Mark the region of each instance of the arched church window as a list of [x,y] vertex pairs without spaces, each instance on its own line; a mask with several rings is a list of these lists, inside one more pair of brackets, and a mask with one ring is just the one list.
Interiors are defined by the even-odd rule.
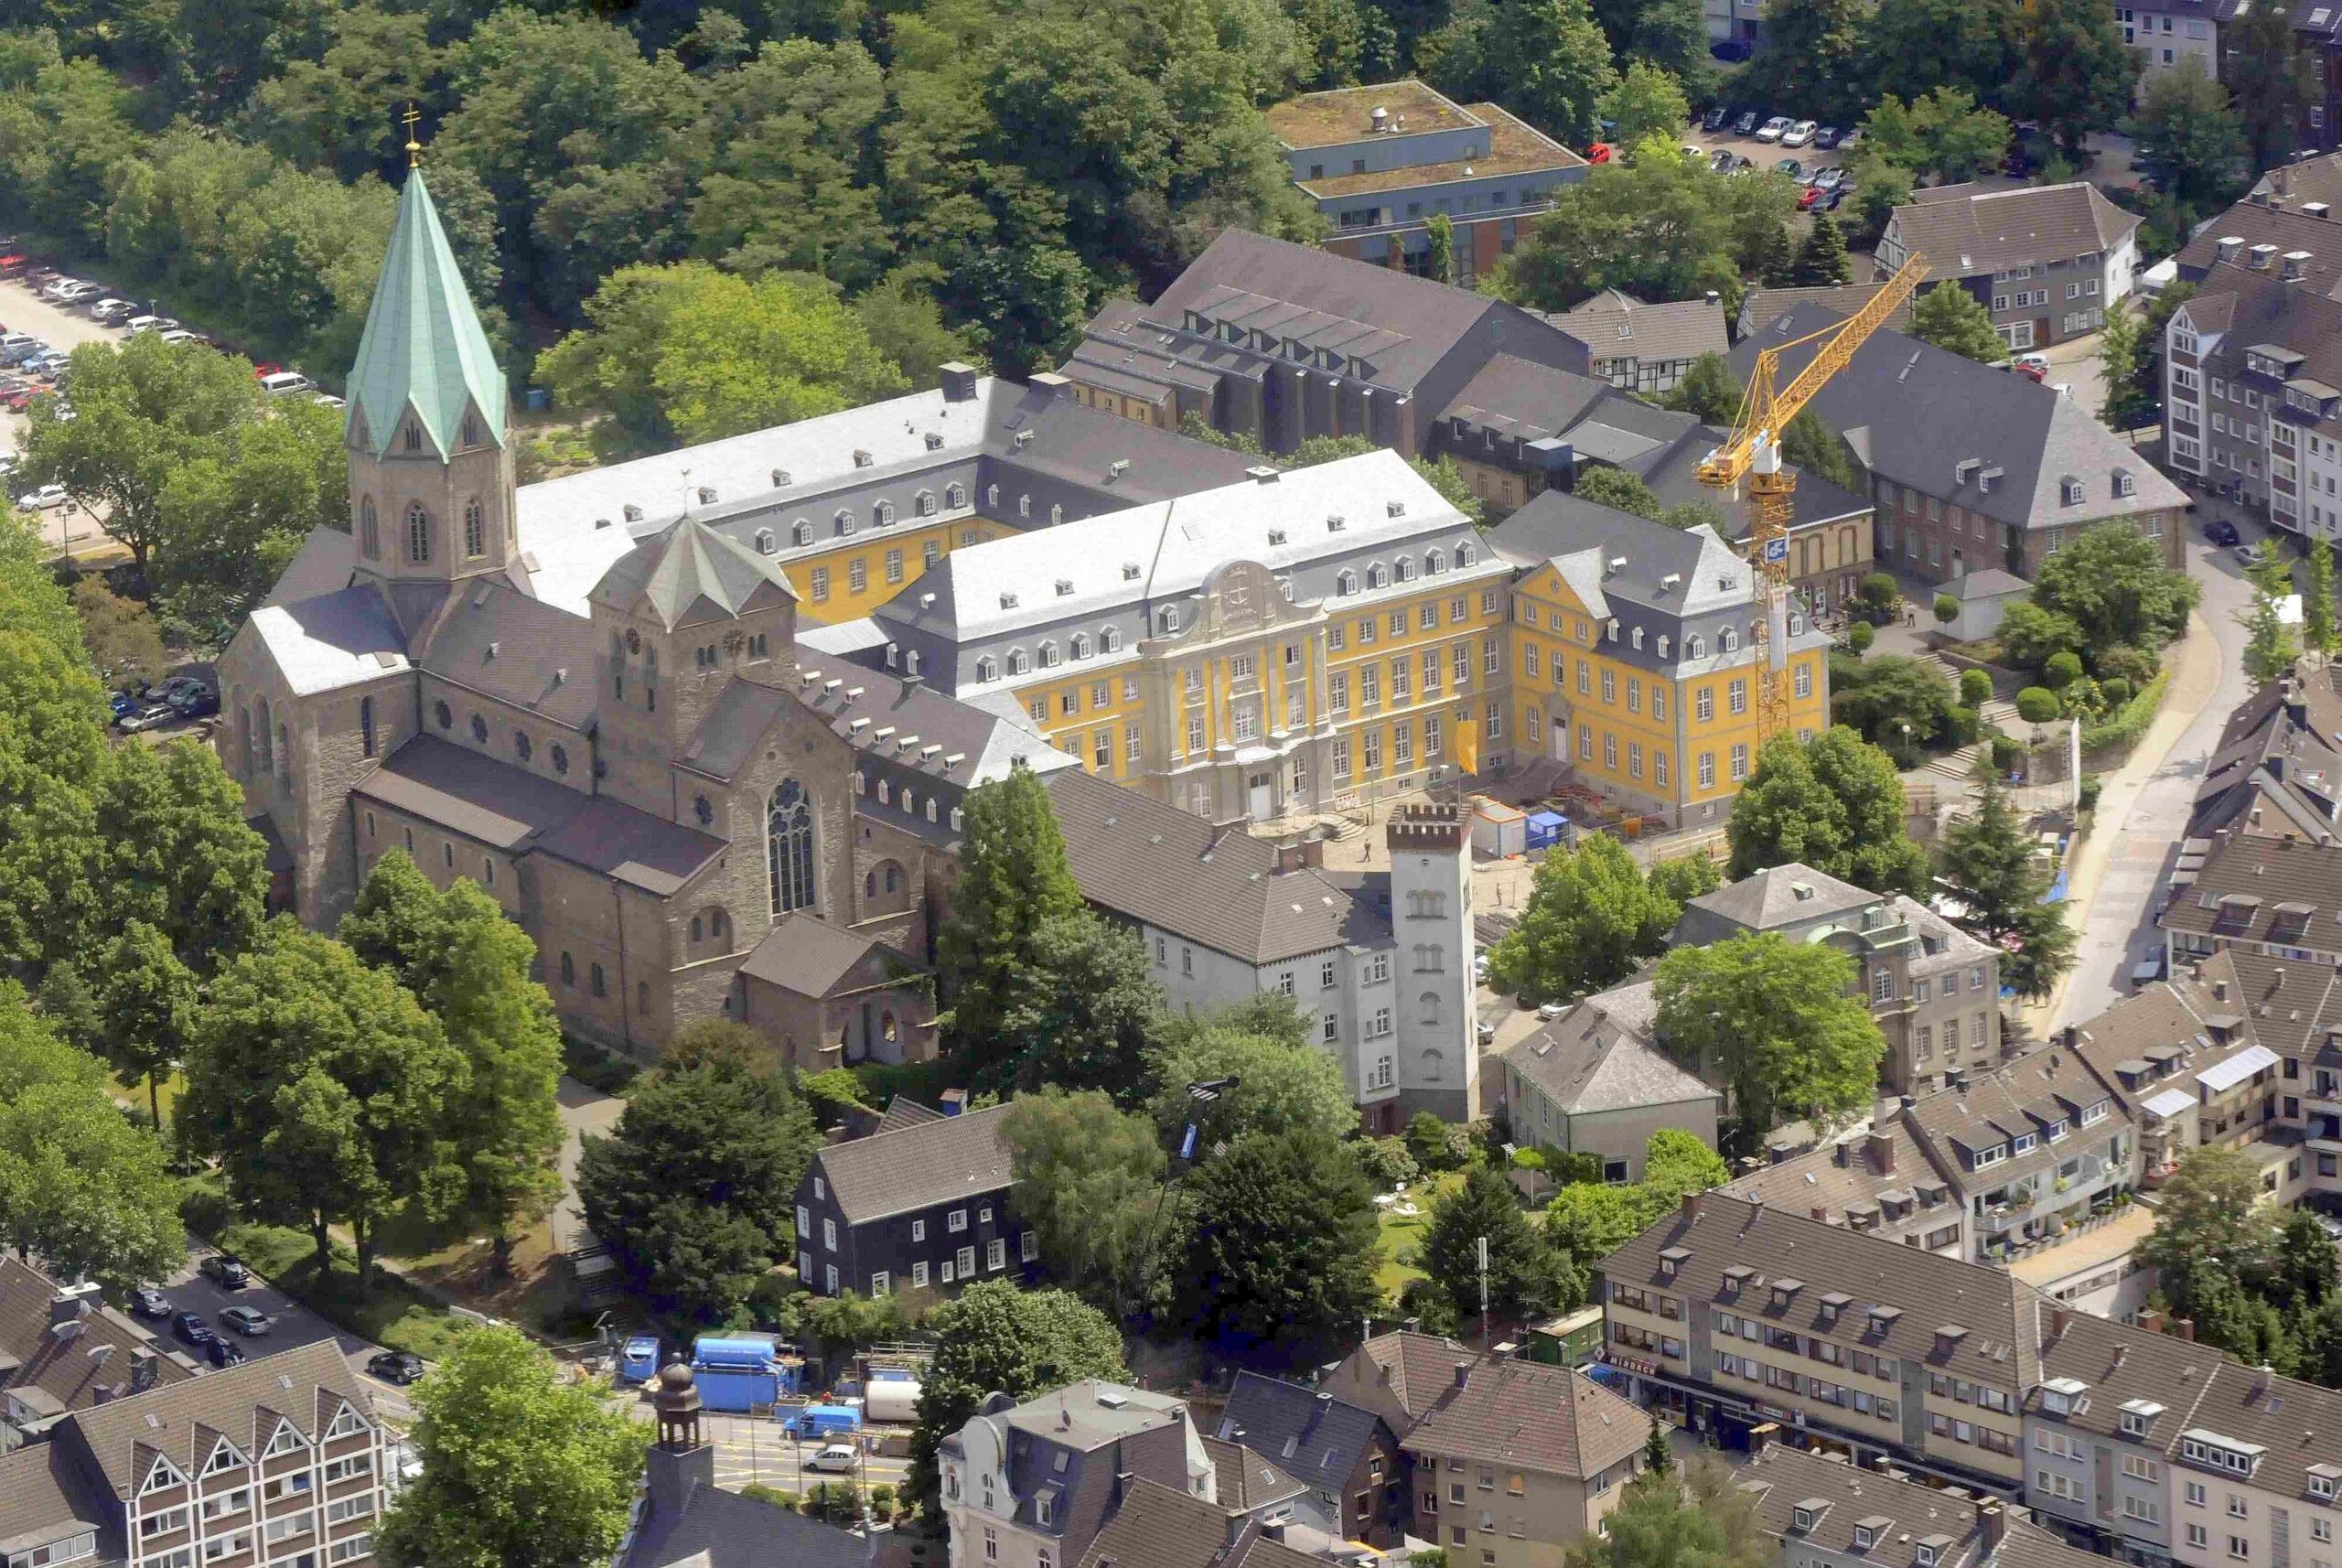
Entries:
[[486,544],[483,512],[478,499],[474,498],[467,500],[464,511],[464,530],[465,548],[467,558],[477,558],[486,553]]
[[362,553],[368,559],[380,559],[381,549],[378,520],[375,503],[371,496],[361,499],[360,514],[360,537]]
[[444,731],[452,729],[453,716],[450,705],[443,700],[435,703],[434,717],[438,726]]
[[768,813],[768,863],[771,908],[776,916],[813,906],[815,899],[814,843],[810,800],[799,780],[784,779],[772,794]]
[[431,557],[431,533],[429,515],[420,502],[413,502],[407,510],[408,549],[410,561],[415,564],[427,564]]

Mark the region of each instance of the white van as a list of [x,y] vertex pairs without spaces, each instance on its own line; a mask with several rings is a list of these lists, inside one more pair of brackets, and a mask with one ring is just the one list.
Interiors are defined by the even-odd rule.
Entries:
[[260,386],[271,395],[284,395],[315,390],[315,383],[304,374],[288,371],[272,373],[260,378]]

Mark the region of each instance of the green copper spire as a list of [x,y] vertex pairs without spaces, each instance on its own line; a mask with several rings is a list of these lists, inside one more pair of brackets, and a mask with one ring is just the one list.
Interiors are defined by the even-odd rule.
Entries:
[[419,168],[408,174],[391,240],[349,383],[349,435],[380,456],[389,455],[410,405],[422,424],[427,443],[443,456],[455,452],[467,405],[477,407],[487,440],[501,446],[506,434],[507,384],[467,293]]

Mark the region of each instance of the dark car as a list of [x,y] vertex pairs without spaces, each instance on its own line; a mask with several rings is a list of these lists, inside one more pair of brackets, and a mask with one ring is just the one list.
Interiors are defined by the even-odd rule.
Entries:
[[1713,58],[1726,63],[1736,63],[1750,59],[1754,52],[1754,44],[1748,39],[1728,39],[1713,44],[1710,51]]
[[1776,171],[1786,176],[1792,182],[1802,183],[1805,172],[1804,166],[1799,158],[1782,158],[1774,166]]
[[1839,146],[1843,135],[1842,128],[1832,125],[1823,125],[1817,131],[1815,141],[1817,146],[1827,149],[1833,149]]
[[2205,522],[2203,531],[2207,539],[2215,545],[2227,546],[2237,543],[2240,536],[2237,529],[2231,521],[2218,518],[2211,518]]
[[208,688],[203,688],[168,700],[169,704],[180,716],[189,719],[215,714],[221,709],[219,694]]
[[1751,136],[1765,118],[1762,109],[1751,108],[1743,111],[1734,122],[1733,128],[1735,134],[1742,136]]
[[219,1337],[199,1314],[192,1311],[182,1310],[175,1313],[171,1320],[173,1331],[178,1337],[189,1345],[199,1348]]
[[1732,115],[1728,106],[1715,105],[1707,110],[1700,122],[1703,130],[1711,134],[1720,131],[1727,123]]
[[172,1301],[158,1291],[146,1287],[138,1287],[132,1292],[131,1309],[134,1315],[143,1318],[158,1321],[169,1318],[176,1309]]
[[243,1363],[248,1359],[242,1346],[231,1340],[214,1335],[201,1347],[210,1364],[216,1368],[225,1368]]
[[239,1260],[225,1253],[213,1253],[202,1259],[199,1273],[227,1289],[242,1289],[250,1283],[250,1270]]
[[1710,156],[1709,165],[1712,171],[1720,174],[1730,173],[1738,161],[1738,156],[1727,149],[1719,149]]
[[384,1381],[402,1386],[411,1385],[424,1375],[424,1368],[422,1359],[411,1352],[385,1350],[371,1357],[366,1365],[368,1374]]

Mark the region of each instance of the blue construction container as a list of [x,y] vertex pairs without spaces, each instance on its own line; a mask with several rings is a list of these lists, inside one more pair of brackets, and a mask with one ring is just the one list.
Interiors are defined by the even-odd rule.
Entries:
[[860,1429],[861,1412],[851,1406],[829,1404],[811,1404],[783,1416],[780,1423],[785,1432],[806,1441],[849,1434]]
[[661,1364],[661,1341],[655,1336],[634,1336],[625,1341],[618,1357],[618,1376],[621,1383],[640,1383],[648,1381],[658,1370]]
[[704,1407],[712,1411],[746,1412],[770,1406],[795,1389],[797,1363],[782,1357],[779,1338],[768,1334],[704,1335],[694,1342],[692,1364]]

